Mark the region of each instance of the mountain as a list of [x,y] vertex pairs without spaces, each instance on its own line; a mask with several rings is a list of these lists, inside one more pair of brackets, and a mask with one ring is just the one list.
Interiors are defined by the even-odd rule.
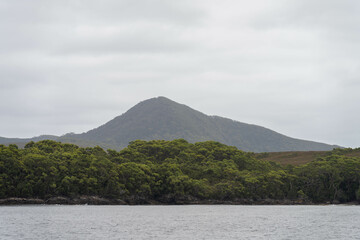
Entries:
[[[144,140],[162,139],[167,140],[182,138],[190,142],[195,142],[211,140],[234,146],[244,151],[261,152],[304,151],[321,151],[330,150],[339,146],[315,142],[296,139],[288,137],[266,128],[260,126],[248,124],[221,117],[213,116],[208,116],[185,105],[177,103],[164,97],[158,97],[140,102],[128,111],[99,127],[82,134],[67,134],[61,137],[55,137],[58,141],[74,143],[83,146],[93,146],[97,145],[107,148],[121,149],[127,146],[129,142],[139,139]],[[5,141],[0,139],[0,143]]]
[[125,113],[119,116],[99,127],[82,134],[72,135],[73,139],[84,141],[99,142],[117,148],[125,148],[129,142],[137,139],[148,140],[158,139],[171,140],[181,138],[185,139],[190,142],[196,142],[210,140],[218,141],[225,144],[235,146],[240,149],[245,151],[262,152],[330,150],[338,146],[296,139],[288,137],[266,128],[260,126],[243,123],[229,119],[215,116],[208,116],[185,105],[177,103],[164,97],[157,97],[139,103]]

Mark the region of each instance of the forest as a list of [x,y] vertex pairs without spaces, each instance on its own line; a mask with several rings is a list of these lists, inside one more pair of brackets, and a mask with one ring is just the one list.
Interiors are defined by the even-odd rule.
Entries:
[[244,199],[254,203],[262,199],[283,200],[290,200],[296,203],[337,203],[360,202],[360,157],[344,155],[360,149],[335,149],[311,162],[299,166],[285,165],[256,158],[254,153],[241,151],[234,147],[212,141],[200,142],[193,144],[181,139],[171,141],[157,140],[148,141],[138,140],[131,142],[122,151],[106,150],[99,147],[83,148],[75,145],[48,140],[27,143],[22,150],[12,143],[8,146],[0,145],[0,199],[15,197],[47,199],[59,196],[70,198],[82,196],[96,196],[109,199],[122,199],[128,202],[133,198],[137,204],[154,202],[163,203],[176,203],[187,198],[189,202],[209,200],[223,202],[240,202]]

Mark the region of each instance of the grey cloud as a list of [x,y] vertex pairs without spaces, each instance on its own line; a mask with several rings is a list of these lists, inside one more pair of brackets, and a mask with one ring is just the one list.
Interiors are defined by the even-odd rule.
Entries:
[[[0,42],[0,52],[39,51],[48,52],[65,50],[73,50],[77,47],[84,49],[84,46],[92,47],[94,52],[105,51],[112,47],[122,50],[130,51],[137,49],[148,51],[152,48],[170,50],[174,48],[184,48],[180,42],[170,38],[175,34],[174,29],[195,26],[196,22],[200,23],[203,15],[201,9],[196,7],[189,1],[173,2],[160,0],[144,1],[110,1],[83,1],[79,0],[55,2],[39,0],[35,1],[5,1],[0,7],[0,28],[2,35]],[[111,26],[120,29],[124,26],[131,30],[114,36],[103,36],[101,30]],[[87,27],[95,31],[88,35],[78,31]],[[164,44],[160,45],[162,39]]]
[[124,22],[141,20],[162,22],[162,24],[170,22],[174,24],[194,24],[203,14],[201,9],[194,7],[191,1],[182,1],[178,2],[174,1],[158,0],[151,0],[133,1],[129,0],[123,1],[113,1],[92,1],[88,2],[89,5],[85,8],[85,12],[91,13],[94,19],[106,19],[109,23],[117,20],[126,21]]
[[105,1],[15,1],[5,0],[0,3],[0,103],[1,119],[0,136],[20,137],[37,135],[45,133],[62,135],[67,132],[82,132],[97,126],[124,112],[139,101],[160,95],[188,105],[207,114],[224,116],[241,121],[265,126],[294,137],[351,146],[359,146],[360,140],[357,128],[357,121],[360,115],[355,110],[359,101],[359,48],[357,41],[359,34],[360,19],[357,15],[359,4],[354,1],[278,1],[256,0],[251,2],[228,0],[222,2],[214,1]]
[[334,0],[322,0],[316,1],[304,0],[302,1],[295,1],[291,2],[287,1],[282,1],[281,6],[279,5],[274,9],[270,9],[270,11],[266,11],[262,16],[258,16],[256,19],[252,19],[253,26],[262,27],[283,27],[290,26],[299,28],[304,27],[312,29],[318,27],[341,28],[350,29],[357,28],[358,12],[360,7],[360,3],[355,1],[349,0],[342,1]]
[[112,34],[109,36],[104,35],[102,36],[97,33],[96,30],[88,38],[84,37],[80,37],[57,49],[55,54],[88,54],[92,55],[105,54],[134,53],[159,53],[163,52],[167,53],[185,51],[190,51],[196,47],[188,40],[182,40],[181,34],[177,35],[177,33],[165,30],[160,32],[158,29],[151,29],[150,25],[147,29],[135,29],[135,30]]
[[58,2],[43,0],[26,1],[21,0],[19,1],[4,1],[0,6],[0,18],[4,24],[46,24],[51,23],[72,24],[76,25],[80,23],[92,24],[97,23],[115,23],[141,21],[157,21],[162,23],[166,23],[170,22],[174,24],[195,24],[204,14],[202,10],[194,5],[192,1],[182,1],[178,2],[174,1],[158,0],[140,0],[136,1],[126,0],[117,1],[109,0],[100,1],[92,0],[66,0]]

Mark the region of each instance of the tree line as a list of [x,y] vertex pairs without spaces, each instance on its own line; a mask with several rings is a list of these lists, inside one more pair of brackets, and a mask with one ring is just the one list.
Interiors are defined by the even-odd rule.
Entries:
[[76,197],[83,195],[125,199],[133,197],[160,201],[166,197],[178,198],[187,197],[227,201],[233,201],[237,199],[301,199],[315,203],[360,201],[360,158],[344,156],[350,151],[356,151],[360,149],[335,149],[326,156],[304,165],[298,166],[289,165],[283,166],[274,162],[265,161],[256,158],[254,153],[244,152],[236,148],[212,141],[200,142],[193,144],[181,139],[170,141],[159,140],[147,141],[137,140],[130,143],[127,148],[120,151],[110,150],[105,150],[99,147],[88,148],[82,148],[75,145],[48,140],[37,142],[29,142],[22,150],[12,144],[8,146],[0,145],[0,198],[19,197],[44,199],[56,196]]

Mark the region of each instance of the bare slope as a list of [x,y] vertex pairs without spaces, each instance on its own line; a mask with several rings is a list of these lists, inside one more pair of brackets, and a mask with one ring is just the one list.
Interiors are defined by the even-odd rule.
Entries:
[[332,155],[340,155],[348,157],[360,157],[360,148],[351,149],[351,148],[338,148],[331,151],[303,151],[281,152],[269,152],[259,153],[255,154],[255,158],[279,163],[283,165],[296,165],[296,166],[305,164],[318,159],[324,157]]

